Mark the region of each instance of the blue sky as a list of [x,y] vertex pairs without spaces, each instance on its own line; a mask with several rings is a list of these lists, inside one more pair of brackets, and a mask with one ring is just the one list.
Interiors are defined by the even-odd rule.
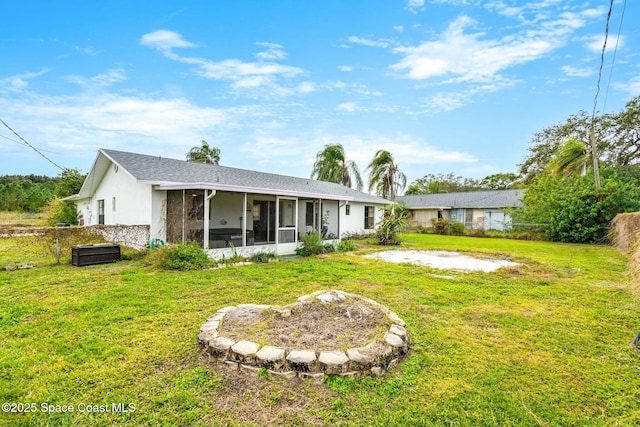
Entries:
[[[0,118],[57,164],[88,172],[99,147],[181,158],[203,139],[220,148],[222,165],[308,177],[317,152],[330,143],[341,143],[366,178],[366,167],[377,149],[389,149],[410,182],[428,173],[448,173],[477,178],[500,172],[515,172],[527,151],[533,134],[581,110],[592,111],[609,0],[482,1],[478,0],[169,1],[3,1],[3,22],[0,28]],[[640,95],[640,4],[628,1],[621,24],[624,1],[614,0],[598,110],[617,113],[631,97]],[[0,174],[27,173],[57,175],[59,170],[17,139],[8,129],[0,124]]]

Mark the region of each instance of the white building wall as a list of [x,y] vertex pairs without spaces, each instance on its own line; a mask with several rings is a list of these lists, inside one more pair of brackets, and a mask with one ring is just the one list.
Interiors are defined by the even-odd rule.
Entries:
[[83,207],[82,213],[85,225],[93,225],[98,224],[98,200],[104,200],[104,225],[111,225],[117,224],[130,225],[152,224],[152,192],[151,185],[139,183],[126,172],[111,166],[107,171],[93,198],[89,199],[87,203],[81,203]]
[[346,205],[343,201],[340,206],[340,219],[341,239],[345,234],[364,233],[373,233],[374,229],[365,229],[365,206],[374,206],[374,225],[378,223],[382,220],[384,212],[384,205],[364,203],[360,202],[348,202],[350,214],[346,215]]
[[167,203],[167,191],[152,191],[151,198],[152,209],[151,210],[150,239],[159,238],[166,242],[166,225]]

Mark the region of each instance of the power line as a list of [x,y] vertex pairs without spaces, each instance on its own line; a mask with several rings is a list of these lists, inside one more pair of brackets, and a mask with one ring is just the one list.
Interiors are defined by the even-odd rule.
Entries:
[[618,48],[620,39],[621,31],[625,13],[627,0],[624,0],[623,5],[617,36],[612,59],[611,62],[611,66],[604,99],[602,111],[604,112],[606,109],[606,102],[607,104],[609,90],[613,73],[614,66]]
[[27,141],[8,125],[5,121],[0,118],[0,122],[15,135],[29,147],[52,164],[61,170],[64,170],[64,168],[60,166]]
[[598,98],[600,91],[600,85],[602,76],[602,72],[604,64],[604,60],[605,52],[607,44],[609,29],[609,24],[612,12],[614,0],[610,0],[610,5],[609,10],[607,16],[605,30],[605,36],[601,54],[599,70],[597,82],[597,88],[596,93],[594,97],[594,103],[592,115],[592,123],[595,118],[597,107]]

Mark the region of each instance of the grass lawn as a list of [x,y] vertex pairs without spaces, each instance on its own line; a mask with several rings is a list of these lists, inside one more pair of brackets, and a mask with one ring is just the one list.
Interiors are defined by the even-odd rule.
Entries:
[[[640,425],[640,351],[629,346],[640,327],[640,302],[631,295],[625,255],[609,247],[538,242],[407,234],[402,248],[459,250],[485,258],[508,258],[522,264],[493,273],[461,273],[367,259],[359,255],[383,248],[361,244],[356,252],[195,272],[162,272],[146,264],[144,259],[91,267],[56,266],[22,238],[0,239],[0,268],[8,263],[35,263],[35,268],[0,273],[0,401],[34,405],[30,413],[0,413],[0,426],[77,426],[322,425],[545,425]],[[401,315],[414,341],[411,355],[393,371],[378,378],[329,378],[325,384],[256,378],[220,371],[207,363],[197,343],[198,328],[217,308],[242,303],[289,304],[301,295],[322,289],[339,289],[375,299]],[[124,408],[136,411],[113,412],[112,402]],[[65,409],[60,405],[72,405],[73,412],[45,412]]]

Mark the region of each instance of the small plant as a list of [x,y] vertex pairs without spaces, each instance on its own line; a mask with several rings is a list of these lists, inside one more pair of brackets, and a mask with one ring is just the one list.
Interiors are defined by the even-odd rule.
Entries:
[[275,253],[271,252],[259,252],[261,253],[256,253],[251,256],[250,259],[252,262],[259,263],[266,263],[270,262],[271,259],[276,259],[277,257]]
[[356,248],[355,243],[350,239],[344,239],[343,241],[342,239],[338,245],[337,250],[341,252],[350,251],[354,251]]
[[383,245],[397,245],[401,243],[400,239],[397,237],[397,233],[402,232],[406,227],[409,219],[410,213],[405,207],[397,204],[393,204],[385,208],[385,212],[383,220],[378,225],[378,229],[376,233],[376,239],[378,244]]
[[231,243],[229,243],[230,248],[231,246],[232,254],[230,258],[225,258],[223,254],[223,263],[228,264],[232,264],[239,263],[245,261],[245,258],[244,258],[238,254],[236,247]]
[[434,233],[444,235],[451,235],[451,227],[452,221],[444,218],[432,218],[431,220],[433,227]]
[[318,232],[312,232],[301,235],[301,239],[302,243],[302,247],[296,249],[296,254],[303,256],[308,256],[320,254],[325,253],[326,249],[322,235]]
[[190,270],[200,270],[208,267],[212,265],[212,261],[196,242],[189,242],[184,244],[179,244],[159,249],[157,252],[160,252],[159,261],[161,267],[165,269],[185,271]]

